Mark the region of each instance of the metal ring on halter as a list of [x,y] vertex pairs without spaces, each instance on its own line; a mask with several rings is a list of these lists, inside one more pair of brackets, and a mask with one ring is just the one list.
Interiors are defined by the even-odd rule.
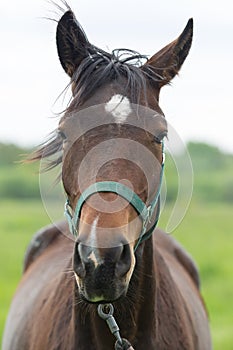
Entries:
[[[119,328],[113,316],[114,310],[114,308],[112,304],[99,304],[97,309],[98,311],[98,315],[104,320],[105,320],[111,332],[116,338],[119,343],[122,344],[122,339],[119,332]],[[107,308],[107,312],[106,310]]]
[[125,339],[120,337],[119,328],[113,316],[114,310],[114,308],[112,304],[99,304],[97,309],[98,313],[98,314],[107,324],[112,334],[116,337],[115,350],[134,350],[130,343]]

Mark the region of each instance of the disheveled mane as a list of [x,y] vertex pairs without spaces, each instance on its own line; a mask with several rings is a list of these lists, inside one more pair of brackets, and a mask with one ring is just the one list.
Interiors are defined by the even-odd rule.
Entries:
[[139,54],[138,52],[126,49],[117,49],[109,53],[94,46],[90,46],[88,50],[88,56],[83,60],[71,80],[76,84],[75,97],[71,104],[72,108],[76,108],[86,102],[97,89],[104,85],[113,81],[121,83],[123,78],[126,82],[124,90],[125,95],[130,95],[131,103],[139,103],[141,95],[142,96],[146,97],[146,87],[148,80],[154,81],[158,81],[158,77],[152,68],[146,65],[142,65],[147,61],[147,56]]
[[[69,113],[74,111],[85,103],[95,92],[99,88],[114,81],[124,86],[124,93],[129,96],[132,103],[139,104],[141,96],[146,99],[147,83],[155,83],[161,79],[148,64],[144,64],[148,57],[132,50],[122,49],[117,49],[109,53],[94,46],[90,45],[88,49],[88,55],[83,60],[74,74],[71,80],[71,84],[75,83],[74,97],[70,104],[66,110]],[[63,141],[61,135],[55,130],[50,136],[30,157],[28,161],[34,161],[49,157],[58,153],[58,157],[48,161],[45,170],[49,170],[61,163],[62,159],[61,153]]]

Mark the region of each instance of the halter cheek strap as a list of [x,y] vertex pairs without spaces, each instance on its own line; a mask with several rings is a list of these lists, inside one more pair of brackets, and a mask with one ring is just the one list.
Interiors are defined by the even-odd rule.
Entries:
[[[157,224],[159,218],[160,206],[160,195],[162,183],[163,174],[164,170],[164,162],[165,158],[163,153],[163,160],[161,165],[160,178],[158,189],[156,194],[154,198],[148,206],[142,201],[140,197],[127,186],[122,184],[118,182],[110,181],[97,182],[89,186],[81,195],[78,200],[76,207],[74,211],[74,215],[72,215],[71,208],[69,200],[66,201],[65,206],[65,211],[64,213],[67,219],[69,226],[70,231],[76,238],[78,235],[77,229],[79,222],[81,211],[83,205],[90,196],[96,193],[101,192],[110,192],[115,193],[119,195],[125,199],[133,206],[140,216],[142,221],[142,230],[139,237],[134,249],[136,250],[140,243],[151,236]],[[148,225],[151,221],[151,220],[156,208],[157,207],[156,216],[155,221],[151,228],[147,230]]]

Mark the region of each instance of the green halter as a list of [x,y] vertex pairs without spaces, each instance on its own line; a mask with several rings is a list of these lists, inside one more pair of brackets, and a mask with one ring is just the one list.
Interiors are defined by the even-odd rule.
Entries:
[[[119,195],[128,201],[135,209],[139,214],[142,220],[142,230],[140,234],[139,238],[135,246],[135,251],[140,243],[150,237],[157,224],[159,218],[160,206],[160,195],[162,183],[163,174],[164,170],[164,159],[165,161],[164,150],[163,152],[163,160],[161,166],[159,187],[155,196],[151,203],[147,206],[136,193],[132,191],[129,187],[118,182],[111,181],[107,181],[97,182],[89,186],[81,195],[78,200],[76,207],[74,211],[74,216],[72,215],[69,200],[66,201],[65,206],[65,211],[64,213],[67,219],[69,226],[70,231],[76,238],[78,235],[77,228],[82,207],[86,200],[92,195],[99,192],[111,192],[115,193]],[[156,217],[155,221],[151,228],[147,231],[148,224],[150,223],[156,207],[157,205]]]

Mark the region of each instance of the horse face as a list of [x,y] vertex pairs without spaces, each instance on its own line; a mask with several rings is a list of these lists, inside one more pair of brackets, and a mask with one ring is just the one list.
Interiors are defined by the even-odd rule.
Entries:
[[[156,137],[162,137],[166,132],[166,122],[164,117],[145,107],[141,107],[134,112],[134,106],[129,103],[132,108],[127,118],[127,123],[114,123],[115,113],[120,119],[120,110],[126,110],[123,98],[118,107],[113,108],[109,113],[109,102],[90,108],[77,114],[62,121],[62,126],[68,136],[64,149],[63,170],[62,175],[64,187],[69,197],[72,207],[75,208],[82,192],[92,184],[104,181],[112,181],[123,184],[130,188],[146,203],[152,199],[158,188],[161,169],[162,155],[162,145]],[[127,292],[129,283],[135,266],[135,255],[134,248],[142,229],[142,221],[135,209],[127,200],[112,192],[93,193],[84,203],[81,209],[78,226],[78,238],[75,245],[74,256],[74,272],[82,297],[91,302],[103,302],[116,300]],[[96,118],[96,114],[101,115],[103,119],[102,124],[94,128],[88,126],[89,122]],[[88,130],[76,140],[71,140],[73,136],[79,134],[79,130]],[[153,123],[153,130],[148,131],[151,127]],[[102,95],[106,97],[107,92]]]
[[[149,203],[158,190],[160,178],[162,157],[162,147],[161,142],[167,131],[166,121],[158,104],[160,88],[166,84],[177,74],[189,51],[192,39],[192,20],[190,20],[182,34],[174,41],[161,50],[139,68],[129,64],[130,59],[122,60],[120,51],[110,54],[91,45],[72,12],[68,10],[58,23],[57,34],[58,54],[63,68],[71,78],[72,88],[74,98],[59,125],[60,133],[64,138],[62,179],[71,207],[75,210],[77,202],[84,190],[93,183],[101,181],[122,182],[132,189],[145,203]],[[78,237],[75,245],[73,263],[74,271],[81,296],[89,302],[110,302],[126,294],[137,259],[134,248],[142,229],[142,223],[135,209],[123,198],[114,193],[93,193],[82,206],[77,229]],[[137,53],[132,58],[138,58]]]

